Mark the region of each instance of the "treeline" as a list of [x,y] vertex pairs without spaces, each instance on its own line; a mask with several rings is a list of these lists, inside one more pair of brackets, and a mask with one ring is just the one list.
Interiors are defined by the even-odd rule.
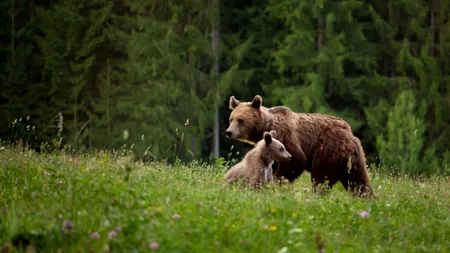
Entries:
[[81,150],[97,148],[133,148],[138,156],[148,159],[207,158],[213,153],[228,157],[231,145],[242,151],[249,147],[235,141],[226,140],[224,133],[229,117],[228,100],[231,94],[242,100],[251,100],[256,93],[263,96],[265,106],[285,105],[298,112],[317,112],[341,116],[350,123],[355,134],[361,139],[369,161],[385,164],[387,169],[413,173],[450,173],[450,155],[450,1],[417,1],[298,0],[224,1],[215,0],[155,1],[125,0],[121,1],[87,0],[42,1],[38,0],[6,0],[1,3],[1,63],[0,132],[2,140],[9,140],[19,136],[36,149],[46,142]]

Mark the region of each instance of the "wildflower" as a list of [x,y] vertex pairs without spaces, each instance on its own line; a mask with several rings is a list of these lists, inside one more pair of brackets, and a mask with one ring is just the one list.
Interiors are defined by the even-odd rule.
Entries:
[[159,248],[159,244],[156,242],[151,242],[149,245],[149,246],[151,249],[155,249]]
[[114,229],[118,232],[122,231],[121,230],[121,226],[118,226]]
[[274,231],[278,228],[275,226],[270,226],[269,229],[270,231]]
[[120,169],[124,169],[124,166],[122,165],[120,165]]
[[68,230],[72,229],[73,227],[73,225],[71,221],[66,221],[68,220],[64,221],[64,228]]
[[113,230],[108,232],[108,237],[111,239],[117,236],[117,235],[116,231]]
[[180,219],[181,218],[179,214],[175,214],[171,217],[174,219]]
[[44,176],[48,176],[47,177],[51,175],[47,172],[44,172]]
[[61,180],[60,180],[56,183],[61,184],[64,182]]
[[98,232],[94,232],[91,234],[91,238],[95,239],[99,239],[100,237],[99,233]]
[[390,206],[389,202],[387,205],[386,203],[386,207],[390,207]]
[[198,206],[203,206],[203,203],[202,202],[198,202]]
[[369,217],[369,212],[365,211],[362,211],[360,214],[361,219],[362,218],[366,218]]
[[297,217],[297,212],[294,212],[292,215],[292,217]]
[[304,200],[308,203],[310,202],[310,199],[308,199]]

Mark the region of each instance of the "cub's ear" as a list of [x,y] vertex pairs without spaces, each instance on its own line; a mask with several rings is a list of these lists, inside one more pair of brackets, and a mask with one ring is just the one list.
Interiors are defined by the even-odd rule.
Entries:
[[270,144],[272,141],[272,137],[270,133],[271,132],[266,132],[268,131],[264,132],[263,136],[266,143],[266,144]]
[[261,107],[262,103],[262,97],[260,95],[256,95],[256,97],[255,95],[252,101],[252,107],[256,109],[259,109]]
[[234,98],[236,97],[232,96],[231,95],[229,102],[229,109],[233,110],[236,107],[240,104],[240,101]]
[[270,134],[272,137],[273,138],[277,139],[275,138],[277,138],[277,134],[276,131],[272,130],[271,129]]

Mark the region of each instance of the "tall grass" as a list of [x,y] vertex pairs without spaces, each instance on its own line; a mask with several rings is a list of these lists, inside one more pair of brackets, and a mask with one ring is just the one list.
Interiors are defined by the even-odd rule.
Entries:
[[273,186],[259,191],[238,186],[224,186],[222,178],[228,167],[221,160],[215,165],[202,164],[198,162],[168,164],[160,162],[141,163],[122,152],[112,152],[100,151],[76,155],[59,151],[38,154],[27,149],[23,151],[7,146],[0,150],[0,245],[5,249],[27,249],[32,252],[273,252],[450,252],[450,188],[449,179],[444,177],[412,178],[379,173],[377,168],[371,167],[370,172],[377,199],[371,200],[352,197],[339,185],[324,196],[315,195],[311,191],[310,175],[306,173],[292,185]]

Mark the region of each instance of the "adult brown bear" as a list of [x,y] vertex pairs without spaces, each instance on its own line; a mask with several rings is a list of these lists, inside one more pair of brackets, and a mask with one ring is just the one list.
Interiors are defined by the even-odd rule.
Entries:
[[[316,168],[319,161],[325,161],[330,157],[339,156],[340,149],[338,144],[348,142],[354,142],[354,137],[351,131],[350,125],[342,119],[334,116],[315,113],[296,113],[284,106],[275,106],[269,108],[262,106],[262,96],[256,95],[251,102],[241,102],[233,96],[230,97],[229,107],[232,111],[229,118],[229,126],[226,132],[227,138],[234,139],[252,144],[253,145],[263,138],[263,133],[267,131],[276,130],[278,137],[277,139],[285,145],[286,149],[292,156],[290,162],[277,161],[278,165],[274,177],[278,179],[284,178],[292,182],[301,175],[304,170],[311,172],[311,178],[313,182],[320,181],[320,178],[315,179]],[[343,139],[336,143],[332,143],[335,139],[326,139],[327,135],[322,135],[322,130],[329,129],[338,129],[348,134],[340,134]],[[364,167],[357,170],[367,173],[365,165],[365,157],[360,144],[351,146],[351,151],[357,153],[353,159],[364,160]],[[318,152],[317,146],[326,144],[328,153]],[[346,171],[348,167],[337,166],[333,170]],[[371,188],[369,186],[360,186],[357,188],[364,189]],[[362,182],[357,179],[356,184]],[[323,138],[319,141],[320,135]],[[323,165],[318,169],[323,169]],[[332,146],[336,148],[328,148]],[[361,167],[363,162],[360,163]]]

